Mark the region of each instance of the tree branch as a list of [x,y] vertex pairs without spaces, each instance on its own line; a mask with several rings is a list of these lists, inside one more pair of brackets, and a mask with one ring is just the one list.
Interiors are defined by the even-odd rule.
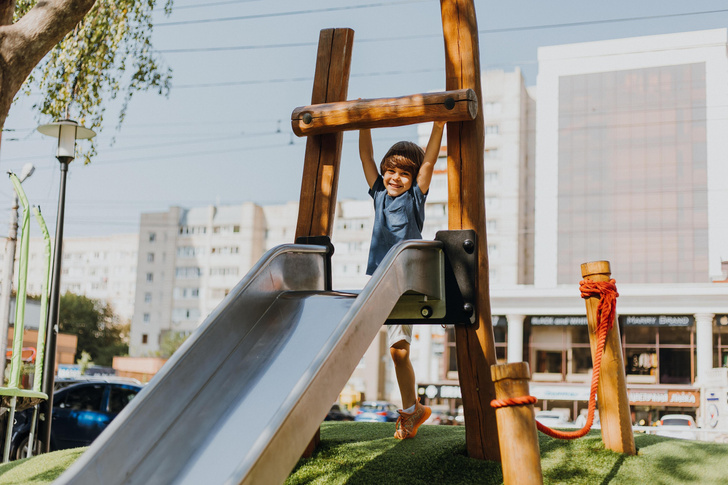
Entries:
[[12,23],[16,4],[16,0],[0,0],[0,26],[9,25]]
[[[14,24],[0,27],[0,55],[2,59],[3,81],[2,90],[11,92],[13,97],[32,70],[42,59],[88,12],[97,0],[40,0],[30,11]],[[2,97],[6,96],[9,92],[3,92]]]

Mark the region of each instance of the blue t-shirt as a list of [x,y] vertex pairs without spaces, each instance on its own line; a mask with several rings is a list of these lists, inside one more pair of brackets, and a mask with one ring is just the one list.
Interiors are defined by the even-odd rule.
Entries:
[[375,213],[374,224],[366,274],[372,275],[388,251],[398,242],[409,239],[422,239],[421,234],[425,217],[425,204],[426,194],[423,194],[414,179],[411,189],[394,198],[388,194],[384,185],[382,176],[380,174],[368,194],[373,198]]

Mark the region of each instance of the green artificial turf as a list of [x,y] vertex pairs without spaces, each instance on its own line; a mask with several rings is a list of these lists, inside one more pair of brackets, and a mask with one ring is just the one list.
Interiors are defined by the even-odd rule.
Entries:
[[[310,484],[461,484],[502,484],[502,472],[499,464],[466,458],[464,427],[438,426],[423,426],[414,440],[397,441],[393,438],[394,426],[390,424],[366,423],[323,423],[321,430],[322,443],[311,459],[301,459],[286,483],[287,485]],[[681,440],[641,434],[635,435],[638,456],[627,456],[604,449],[599,430],[593,430],[586,437],[576,440],[557,440],[539,433],[539,443],[542,459],[542,471],[545,484],[638,484],[661,485],[694,483],[699,484],[728,484],[728,445]]]
[[64,472],[87,448],[77,448],[73,449],[63,450],[15,461],[0,465],[0,485],[21,484],[25,485],[50,484]]
[[[393,439],[394,423],[325,422],[321,428],[321,444],[311,459],[301,459],[286,482],[287,485],[312,484],[368,484],[383,485],[393,483],[398,485],[421,484],[499,484],[503,481],[500,464],[467,458],[465,446],[465,428],[456,426],[422,426],[415,439],[402,441]],[[728,445],[682,440],[639,434],[635,435],[638,456],[626,456],[603,449],[599,430],[595,430],[579,440],[561,441],[539,434],[544,484],[646,484],[651,485],[692,484],[728,484]],[[59,451],[27,459],[0,465],[0,485],[17,484],[50,484],[84,452],[85,448]]]

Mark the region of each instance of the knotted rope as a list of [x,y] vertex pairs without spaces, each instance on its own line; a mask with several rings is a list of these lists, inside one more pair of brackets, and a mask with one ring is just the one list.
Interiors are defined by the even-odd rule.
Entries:
[[[587,434],[593,423],[596,406],[596,398],[600,374],[602,357],[607,335],[614,323],[616,312],[616,300],[618,296],[615,279],[611,279],[607,282],[599,282],[588,280],[581,280],[580,285],[581,297],[586,299],[595,296],[601,297],[597,310],[597,350],[594,358],[593,369],[589,398],[587,421],[582,429],[568,432],[555,430],[536,421],[538,430],[551,437],[563,439],[574,439],[579,438]],[[523,396],[521,397],[491,401],[491,406],[495,408],[517,405],[524,405],[536,403],[537,398],[533,396]]]

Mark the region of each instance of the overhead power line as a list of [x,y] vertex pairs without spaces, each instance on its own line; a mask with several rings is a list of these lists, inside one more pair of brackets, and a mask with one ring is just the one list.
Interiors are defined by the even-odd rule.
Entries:
[[331,12],[344,10],[363,9],[377,7],[387,7],[410,3],[421,3],[428,0],[401,0],[390,2],[381,2],[369,4],[335,7],[330,7],[318,9],[301,10],[295,11],[258,14],[239,16],[235,16],[204,19],[199,19],[183,21],[156,23],[154,27],[164,27],[194,24],[211,23],[246,20],[265,18],[289,16],[317,13]]
[[[481,34],[486,34],[559,28],[574,27],[632,21],[640,21],[685,16],[704,15],[728,12],[728,8],[717,10],[635,17],[631,17],[564,23],[509,27],[494,29],[484,29],[477,31]],[[161,49],[155,51],[164,54],[175,54],[205,52],[219,52],[245,50],[254,50],[288,48],[305,47],[315,47],[317,42],[298,42],[296,43],[270,44],[204,47],[169,49]],[[356,43],[389,42],[441,38],[441,34],[421,34],[417,35],[357,39]]]
[[[584,26],[634,21],[641,21],[690,16],[715,14],[728,12],[728,9],[716,9],[713,10],[667,14],[660,14],[644,16],[628,17],[549,24],[540,24],[528,26],[519,26],[478,30],[479,34],[486,34],[559,28]],[[269,13],[240,16],[234,16],[171,22],[156,23],[154,27],[163,27],[183,25],[248,20],[265,18],[289,16],[347,10],[389,6],[411,3],[420,3],[427,0],[403,0],[396,2],[383,2],[368,4],[328,8]]]

